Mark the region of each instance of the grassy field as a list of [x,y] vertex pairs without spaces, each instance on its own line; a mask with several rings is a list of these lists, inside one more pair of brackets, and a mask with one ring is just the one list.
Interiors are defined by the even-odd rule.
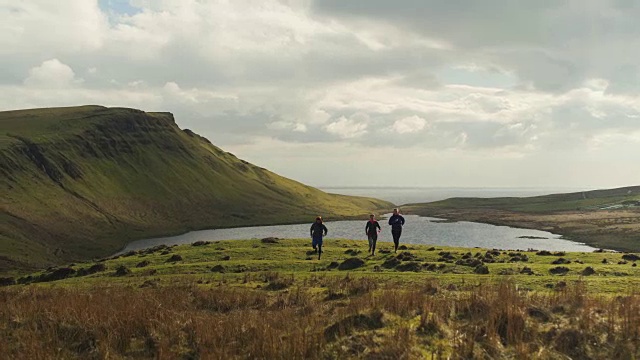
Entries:
[[380,243],[377,255],[368,257],[366,241],[326,239],[321,261],[311,250],[309,240],[268,239],[256,240],[201,242],[190,245],[153,248],[87,263],[78,263],[16,278],[0,280],[5,286],[0,291],[0,353],[26,358],[188,358],[334,359],[489,358],[522,359],[601,358],[634,359],[640,357],[640,272],[637,255],[617,253],[552,253],[537,251],[503,251],[492,249],[431,247],[412,244],[393,254],[391,243]]
[[0,273],[20,268],[34,268],[113,253],[132,240],[180,233],[196,229],[286,223],[308,222],[318,214],[334,219],[363,215],[375,209],[389,209],[393,204],[375,199],[329,194],[278,175],[242,160],[220,149],[192,131],[179,129],[170,113],[149,113],[133,109],[84,106],[80,107],[27,110],[0,112],[0,254]]
[[427,216],[432,216],[455,220],[475,221],[493,224],[550,231],[562,235],[566,238],[588,244],[592,246],[623,251],[640,251],[640,189],[640,185],[622,188],[521,198],[454,198],[431,203],[411,204],[403,207],[404,212]]

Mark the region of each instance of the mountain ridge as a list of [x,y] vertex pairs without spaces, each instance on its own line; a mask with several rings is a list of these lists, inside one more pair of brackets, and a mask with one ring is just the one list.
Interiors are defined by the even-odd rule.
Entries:
[[105,255],[116,251],[130,240],[179,233],[197,229],[311,221],[310,217],[320,214],[333,218],[342,218],[365,214],[376,209],[389,209],[391,203],[376,199],[328,194],[314,188],[280,176],[243,160],[213,145],[210,141],[188,129],[180,129],[171,113],[163,112],[146,112],[134,109],[96,106],[35,109],[0,112],[0,165],[3,199],[0,210],[0,251],[0,269],[28,268]]

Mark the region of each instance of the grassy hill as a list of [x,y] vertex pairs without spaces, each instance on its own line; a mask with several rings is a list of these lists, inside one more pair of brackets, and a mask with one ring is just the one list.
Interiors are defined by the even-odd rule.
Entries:
[[470,198],[452,198],[440,201],[423,204],[409,204],[414,207],[435,208],[487,208],[512,211],[529,212],[552,212],[576,210],[594,210],[610,208],[618,205],[622,207],[640,202],[640,185],[620,188],[579,192],[527,197]]
[[561,234],[570,239],[584,242],[590,245],[625,251],[640,251],[640,185],[620,188],[520,198],[514,197],[490,198],[454,198],[430,203],[412,204],[402,207],[407,212],[427,216],[433,216],[456,220],[476,221],[494,224],[545,230]]
[[391,242],[381,242],[376,256],[367,256],[367,241],[326,239],[322,261],[311,252],[309,240],[297,239],[284,240],[272,239],[201,242],[190,245],[156,247],[93,262],[78,263],[17,278],[0,278],[0,298],[7,305],[0,307],[0,353],[27,358],[136,358],[385,359],[635,359],[640,357],[640,296],[636,290],[640,274],[639,255],[604,252],[576,253],[452,248],[410,244],[394,255]]
[[171,113],[149,113],[133,109],[84,106],[80,107],[37,109],[0,112],[0,262],[0,270],[40,266],[106,255],[116,251],[129,241],[140,238],[183,232],[194,229],[311,221],[317,213],[333,219],[359,215],[381,208],[390,208],[392,204],[375,199],[332,195],[283,177],[242,160],[212,144],[206,139],[188,130],[180,130]]

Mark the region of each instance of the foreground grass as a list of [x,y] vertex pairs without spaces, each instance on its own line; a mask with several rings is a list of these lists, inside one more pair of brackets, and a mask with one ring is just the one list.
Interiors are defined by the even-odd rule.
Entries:
[[[321,359],[344,358],[389,359],[416,358],[603,358],[632,359],[640,357],[640,294],[638,290],[640,271],[620,253],[554,253],[433,247],[412,245],[397,254],[389,253],[390,243],[380,243],[382,254],[367,258],[365,241],[327,240],[322,261],[309,252],[308,240],[265,240],[227,241],[150,249],[85,264],[75,264],[16,279],[22,284],[0,288],[0,353],[12,358],[202,358]],[[489,274],[475,274],[478,268],[460,264],[480,259]],[[551,275],[550,271],[561,266],[569,270],[565,275]],[[561,258],[572,262],[564,265],[550,264]],[[582,275],[588,266],[595,272],[590,276]]]

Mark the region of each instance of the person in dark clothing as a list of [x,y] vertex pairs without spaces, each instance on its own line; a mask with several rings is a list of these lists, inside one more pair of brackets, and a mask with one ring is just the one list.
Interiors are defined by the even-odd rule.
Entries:
[[405,223],[405,219],[399,214],[399,210],[397,208],[393,210],[393,215],[389,219],[388,223],[391,227],[391,231],[394,243],[395,248],[394,252],[397,252],[399,244],[400,237],[402,232],[402,228]]
[[375,251],[378,233],[381,228],[379,224],[375,219],[375,215],[371,213],[370,218],[365,227],[365,231],[367,235],[369,244],[369,251],[371,255],[375,255]]
[[322,251],[323,237],[327,235],[328,231],[327,227],[323,224],[322,217],[318,216],[315,221],[311,226],[310,230],[310,234],[312,239],[312,246],[314,250],[318,252],[318,259],[320,259]]

